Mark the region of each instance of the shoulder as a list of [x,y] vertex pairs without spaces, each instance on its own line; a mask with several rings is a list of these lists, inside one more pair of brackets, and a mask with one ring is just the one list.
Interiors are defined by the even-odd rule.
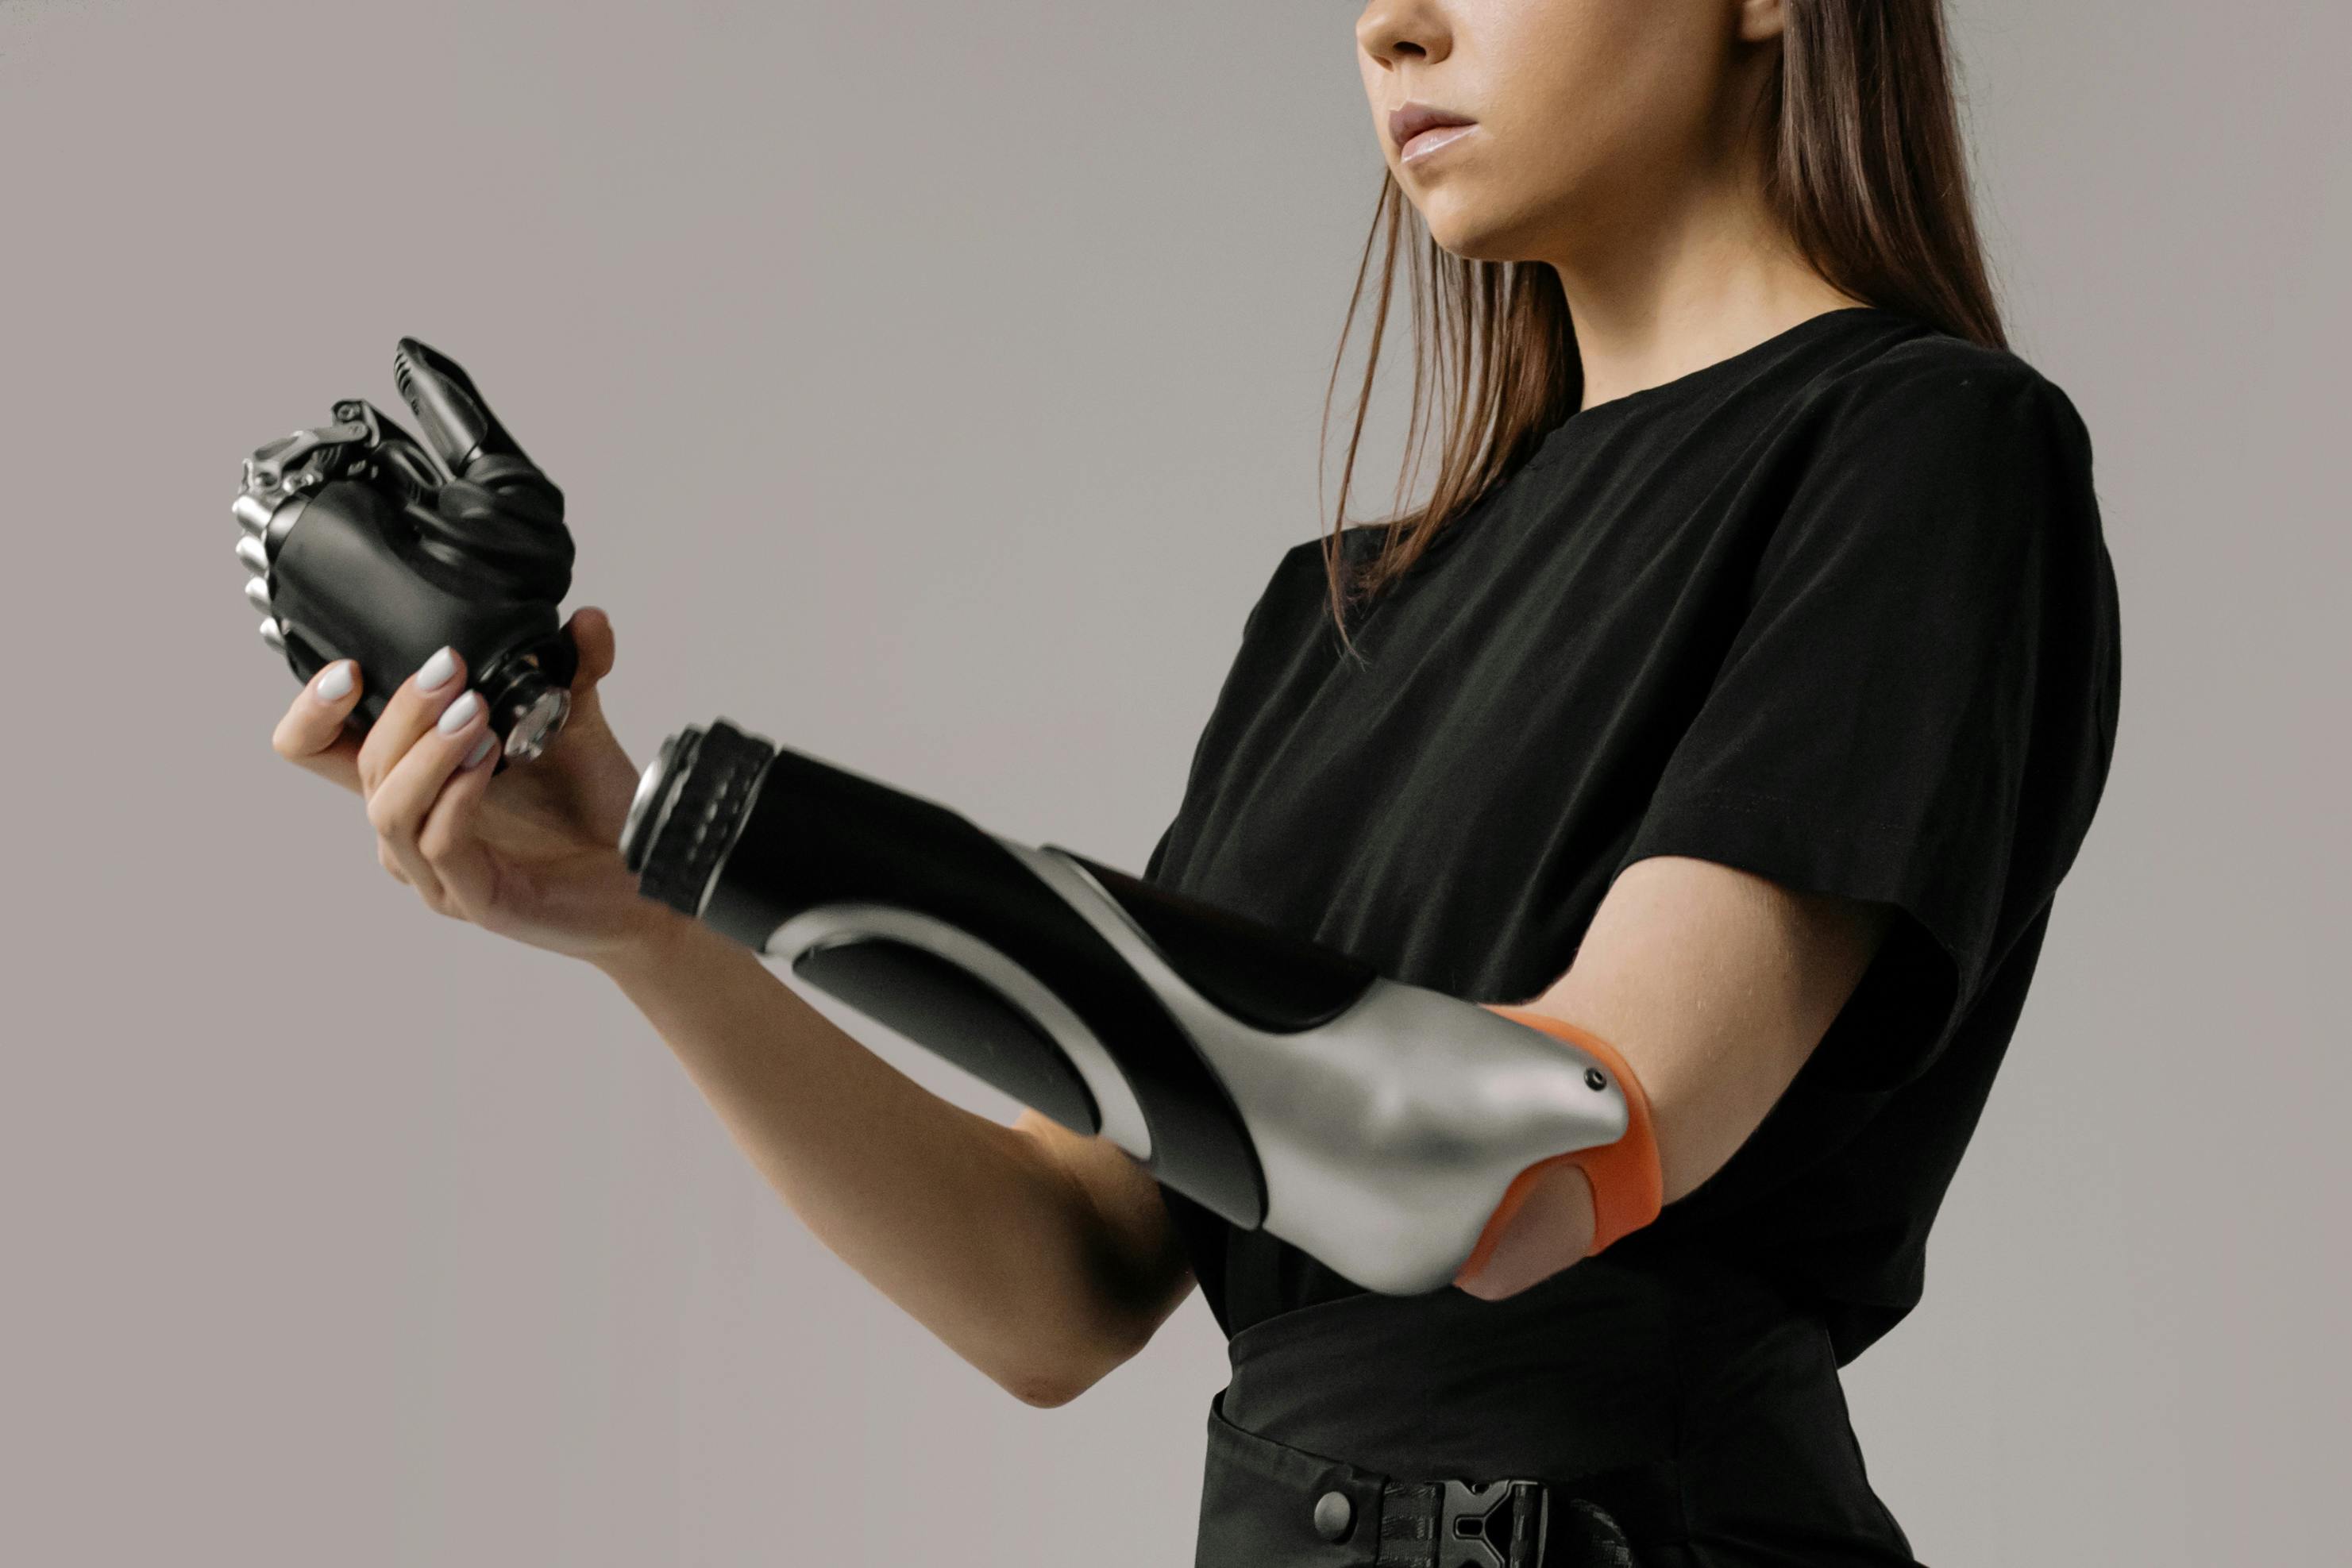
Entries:
[[1244,644],[1281,629],[1317,606],[1328,582],[1324,538],[1316,536],[1290,545],[1276,558],[1244,622]]
[[1990,455],[1997,450],[2032,447],[2088,466],[2090,434],[2074,402],[2062,388],[2018,353],[1935,330],[1895,340],[1870,356],[1841,365],[1821,378],[1805,401],[1804,421],[1825,444],[1894,457],[1923,449]]
[[[1265,598],[1295,600],[1304,597],[1320,602],[1328,592],[1331,574],[1331,536],[1319,533],[1290,545],[1276,561],[1265,585]],[[1341,529],[1337,550],[1342,568],[1361,564],[1377,553],[1385,537],[1385,527],[1380,524],[1352,523]]]
[[1784,434],[1779,481],[1759,491],[1775,498],[1764,565],[1814,571],[1826,559],[1851,563],[1856,570],[1914,572],[1921,581],[1989,581],[2026,572],[2037,560],[2089,559],[2105,548],[2089,435],[2072,399],[2049,378],[2015,353],[1938,332],[1902,338],[1821,376]]

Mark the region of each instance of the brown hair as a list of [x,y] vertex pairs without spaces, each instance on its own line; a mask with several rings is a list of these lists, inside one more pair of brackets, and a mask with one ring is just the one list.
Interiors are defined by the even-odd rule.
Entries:
[[[1333,528],[1324,542],[1332,614],[1346,646],[1346,612],[1402,577],[1441,529],[1517,468],[1547,433],[1577,411],[1583,395],[1580,361],[1559,276],[1549,263],[1465,260],[1442,249],[1416,220],[1417,244],[1402,242],[1410,204],[1387,169],[1326,394],[1323,430],[1376,236],[1385,228],[1383,270]],[[1809,264],[1842,292],[1989,347],[2007,348],[1971,209],[1939,0],[1787,0],[1780,69],[1759,97],[1759,132],[1776,151],[1763,173],[1766,201]],[[1378,553],[1351,564],[1344,554],[1347,502],[1402,248],[1412,277],[1414,382],[1399,500],[1411,491],[1424,435],[1424,359],[1437,357],[1439,391],[1453,394],[1433,493],[1421,507],[1367,526],[1382,529]]]

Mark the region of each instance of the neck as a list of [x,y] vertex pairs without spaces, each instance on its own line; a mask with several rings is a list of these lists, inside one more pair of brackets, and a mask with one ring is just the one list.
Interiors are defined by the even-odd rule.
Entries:
[[1652,188],[1619,204],[1622,216],[1580,224],[1580,245],[1572,251],[1546,257],[1560,279],[1583,365],[1583,408],[1652,387],[1733,355],[1824,311],[1870,303],[1844,293],[1825,281],[1804,261],[1768,208],[1754,178],[1738,178],[1727,162],[1666,202]]

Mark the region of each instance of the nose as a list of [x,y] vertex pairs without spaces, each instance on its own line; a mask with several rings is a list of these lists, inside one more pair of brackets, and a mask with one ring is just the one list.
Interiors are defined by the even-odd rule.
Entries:
[[1359,19],[1356,29],[1360,47],[1368,58],[1391,68],[1407,59],[1427,64],[1444,58],[1450,48],[1450,32],[1443,18],[1443,6],[1433,0],[1370,0]]

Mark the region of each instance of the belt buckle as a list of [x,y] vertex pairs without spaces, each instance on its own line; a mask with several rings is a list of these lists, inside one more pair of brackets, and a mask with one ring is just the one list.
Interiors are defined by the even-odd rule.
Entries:
[[[1439,1511],[1436,1568],[1538,1568],[1548,1536],[1549,1488],[1540,1480],[1507,1479],[1482,1482],[1444,1479]],[[1465,1550],[1477,1555],[1464,1556]]]

